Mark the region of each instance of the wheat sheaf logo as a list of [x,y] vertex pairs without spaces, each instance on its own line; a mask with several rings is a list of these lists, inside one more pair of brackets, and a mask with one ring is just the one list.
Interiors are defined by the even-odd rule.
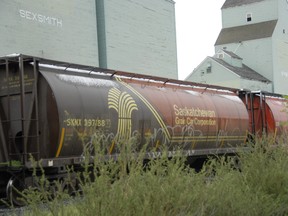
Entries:
[[109,109],[115,109],[118,114],[118,127],[116,136],[116,140],[123,139],[123,140],[127,140],[131,137],[132,125],[132,121],[131,117],[134,110],[138,110],[137,104],[136,103],[132,96],[130,95],[126,92],[122,92],[118,89],[117,88],[113,88],[109,90],[108,97],[108,105]]

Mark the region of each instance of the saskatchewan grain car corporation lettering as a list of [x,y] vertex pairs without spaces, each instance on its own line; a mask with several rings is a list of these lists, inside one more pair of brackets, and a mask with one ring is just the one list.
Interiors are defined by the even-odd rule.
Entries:
[[173,108],[174,108],[175,120],[175,124],[178,125],[190,125],[209,126],[216,125],[216,119],[215,121],[216,115],[215,111],[211,110],[202,109],[198,108],[189,108],[185,107],[181,108],[176,105],[174,105]]
[[29,20],[36,22],[61,28],[63,25],[63,23],[62,19],[61,19],[54,17],[41,14],[34,12],[33,12],[26,10],[20,9],[19,12],[21,18]]

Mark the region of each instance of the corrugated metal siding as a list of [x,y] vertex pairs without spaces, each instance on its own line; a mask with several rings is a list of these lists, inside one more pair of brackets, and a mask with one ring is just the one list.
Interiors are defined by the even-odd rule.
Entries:
[[63,61],[67,61],[75,63],[86,64],[98,66],[98,47],[97,40],[95,0],[88,0],[84,1],[78,0],[61,1],[55,0],[51,0],[47,1],[43,0],[1,0],[0,5],[0,55],[15,53],[20,53],[58,60]]
[[171,78],[178,78],[177,69],[176,36],[174,2],[163,0],[148,0],[144,1],[140,0],[99,0],[104,1],[105,19],[105,27],[106,43],[107,67],[109,68],[146,74],[149,75],[163,76]]
[[[253,4],[248,4],[237,7],[233,7],[222,9],[222,28],[227,28],[246,25],[249,25],[257,23],[265,22],[278,19],[278,9],[276,0],[271,0],[267,1],[256,2]],[[248,22],[247,19],[248,13],[252,20]]]
[[[267,89],[279,94],[288,94],[288,54],[288,15],[287,11],[288,7],[287,1],[271,0],[227,0],[222,8],[222,22],[223,28],[215,44],[215,52],[225,47],[228,50],[233,51],[242,58],[244,63],[254,70],[273,82],[273,84],[262,85],[243,79],[241,86],[255,88]],[[247,13],[253,14],[251,22],[247,22],[246,17]]]
[[[187,80],[196,82],[222,86],[243,89],[257,90],[261,89],[263,90],[272,91],[272,83],[251,69],[244,65],[243,66],[245,67],[241,68],[233,67],[222,60],[212,57],[207,57],[195,70],[191,75],[185,79]],[[209,73],[206,71],[208,63],[211,67],[212,71]]]
[[[240,87],[239,83],[240,77],[236,74],[226,69],[222,65],[217,62],[211,57],[207,57],[193,72],[190,76],[189,76],[184,80],[195,82],[210,84],[228,87],[238,88]],[[211,72],[207,74],[207,65],[211,66]]]
[[88,0],[84,1],[78,0],[61,1],[57,0],[1,0],[0,5],[0,56],[13,53],[21,53],[55,60],[88,65],[152,75],[174,78],[178,78],[177,69],[176,33],[175,20],[175,11],[174,2],[170,0],[120,0]]
[[273,40],[272,44],[273,66],[274,88],[274,92],[281,94],[283,94],[288,95],[288,84],[287,86],[288,80],[288,3],[285,1],[279,1],[279,20],[275,29],[272,40]]
[[275,40],[274,43],[274,69],[273,67],[274,73],[274,91],[281,94],[285,94],[288,95],[288,47],[288,43],[283,41]]

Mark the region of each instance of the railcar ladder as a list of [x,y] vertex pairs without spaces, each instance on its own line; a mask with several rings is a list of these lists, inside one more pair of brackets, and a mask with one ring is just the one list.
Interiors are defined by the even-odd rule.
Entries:
[[[250,108],[248,105],[247,96],[246,99],[246,106],[247,110],[251,113],[251,125],[252,133],[255,134],[257,125],[259,126],[260,123],[261,129],[261,134],[266,133],[267,135],[268,130],[267,126],[266,109],[266,96],[262,92],[258,93],[249,92],[250,102]],[[259,94],[259,107],[255,107],[255,102],[254,102],[256,93],[257,94]],[[257,110],[259,111],[256,119],[256,116]]]
[[268,126],[266,114],[266,96],[264,92],[264,95],[261,91],[260,93],[260,102],[261,100],[260,105],[261,112],[262,126],[262,133],[265,133],[267,136],[268,132]]
[[[7,101],[6,106],[3,110],[6,110],[5,118],[1,120],[0,131],[2,147],[5,151],[5,160],[10,162],[9,163],[12,167],[12,161],[20,161],[22,165],[25,165],[28,161],[31,154],[35,158],[33,159],[39,160],[39,140],[38,99],[37,91],[38,65],[35,58],[29,58],[22,55],[15,57],[5,57],[6,85],[6,92],[5,96]],[[13,107],[14,110],[18,110],[20,118],[16,118],[12,116],[11,108],[11,101],[13,97],[20,101],[20,107]],[[25,73],[25,64],[29,64],[33,65],[33,72],[27,77]],[[11,77],[11,67],[12,63],[18,70],[18,76]],[[13,133],[12,128],[16,125],[21,128],[17,134]],[[30,87],[26,89],[28,85],[29,82]],[[16,78],[18,82],[15,82]],[[17,91],[15,92],[16,87]]]

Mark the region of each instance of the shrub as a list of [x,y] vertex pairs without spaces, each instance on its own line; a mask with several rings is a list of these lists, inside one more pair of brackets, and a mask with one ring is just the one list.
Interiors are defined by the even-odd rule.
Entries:
[[[164,153],[160,158],[150,161],[143,167],[143,157],[145,150],[136,157],[128,148],[120,154],[117,161],[113,160],[103,161],[95,159],[92,170],[89,163],[85,164],[84,174],[78,175],[82,191],[73,197],[68,196],[68,192],[59,188],[58,195],[51,200],[45,191],[45,187],[41,190],[30,190],[26,193],[30,200],[27,215],[137,215],[245,215],[283,215],[288,214],[288,154],[287,147],[280,145],[273,147],[267,138],[259,141],[251,147],[251,151],[239,152],[238,158],[240,169],[235,164],[235,157],[218,156],[209,159],[204,165],[201,171],[197,172],[185,165],[185,158],[176,155],[171,159]],[[40,197],[47,202],[39,208]],[[60,181],[55,184],[60,186]]]

